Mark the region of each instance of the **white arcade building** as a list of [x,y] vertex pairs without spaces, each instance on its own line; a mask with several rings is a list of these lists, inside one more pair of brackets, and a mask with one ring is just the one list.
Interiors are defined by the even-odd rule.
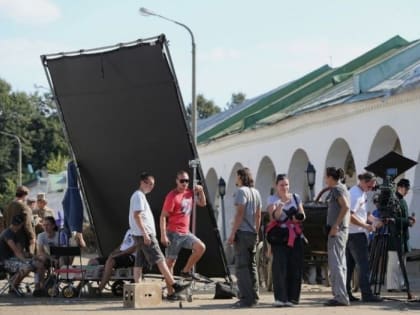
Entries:
[[[324,169],[329,166],[341,167],[346,171],[348,187],[354,185],[358,174],[368,165],[393,150],[415,161],[420,162],[420,41],[409,42],[398,35],[337,69],[326,65],[298,79],[250,100],[239,106],[199,122],[198,150],[211,201],[215,206],[222,238],[228,237],[234,212],[233,195],[235,191],[236,169],[245,166],[250,168],[263,199],[264,205],[278,173],[287,173],[290,180],[291,190],[301,195],[304,200],[309,200],[310,192],[306,178],[308,162],[312,163],[316,170],[315,194],[324,187]],[[407,198],[410,211],[420,218],[420,165],[416,165],[402,175],[411,181],[412,189]],[[218,192],[218,184],[220,177],[226,181],[226,193],[224,197],[225,221],[221,213],[221,204]],[[420,221],[411,231],[411,244],[413,248],[420,248]]]

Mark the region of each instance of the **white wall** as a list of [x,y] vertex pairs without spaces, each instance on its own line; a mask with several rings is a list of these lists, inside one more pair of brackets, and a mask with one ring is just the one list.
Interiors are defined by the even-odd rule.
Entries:
[[[255,177],[263,159],[268,157],[272,161],[275,173],[287,173],[294,181],[291,186],[301,190],[300,193],[306,196],[307,192],[303,188],[306,183],[305,166],[303,162],[306,153],[307,158],[315,167],[317,171],[315,189],[315,195],[324,185],[324,172],[327,162],[335,160],[344,162],[347,153],[342,150],[350,150],[353,156],[357,174],[362,172],[365,166],[393,148],[397,139],[401,142],[402,155],[417,161],[420,159],[420,138],[419,134],[420,110],[420,88],[389,97],[350,104],[340,105],[319,110],[292,117],[273,125],[228,136],[206,144],[200,144],[198,148],[202,166],[205,174],[213,167],[218,175],[226,179],[230,178],[239,165],[250,167]],[[410,208],[420,219],[420,172],[416,166],[405,173],[405,177],[411,180],[414,188],[407,198]],[[230,220],[233,210],[233,195],[236,188],[232,183],[227,185],[226,206],[229,206]],[[420,248],[420,233],[412,229],[411,237],[413,247]],[[299,163],[293,162],[293,156],[298,149],[301,153]],[[329,152],[338,139],[348,146],[337,146]],[[293,165],[303,165],[301,170]],[[420,220],[416,229],[420,229]]]

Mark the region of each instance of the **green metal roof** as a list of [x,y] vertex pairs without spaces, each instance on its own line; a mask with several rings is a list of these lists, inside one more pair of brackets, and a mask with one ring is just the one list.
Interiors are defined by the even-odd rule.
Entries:
[[233,116],[217,124],[200,135],[198,139],[199,144],[224,135],[254,127],[260,121],[274,114],[281,116],[281,112],[286,110],[290,107],[296,108],[298,104],[302,104],[304,100],[324,92],[335,85],[340,83],[352,77],[353,74],[379,62],[400,48],[409,45],[409,42],[399,36],[395,36],[387,41],[362,55],[339,68],[333,69],[326,65],[308,74],[286,86],[259,100],[254,104]]
[[240,123],[239,125],[243,125],[243,120],[248,116],[264,108],[270,106],[274,102],[297,89],[301,85],[311,81],[323,74],[332,70],[328,65],[324,65],[318,69],[289,84],[283,88],[274,92],[274,93],[266,96],[244,110],[240,112],[236,115],[227,119],[216,125],[214,127],[198,136],[198,142],[203,142],[212,138],[222,132],[223,134],[233,125]]

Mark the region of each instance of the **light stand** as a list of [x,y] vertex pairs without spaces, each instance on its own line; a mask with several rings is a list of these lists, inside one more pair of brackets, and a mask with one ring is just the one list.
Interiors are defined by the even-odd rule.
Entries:
[[198,117],[197,112],[196,84],[196,45],[194,35],[191,29],[186,25],[180,22],[166,17],[143,7],[139,9],[140,14],[147,16],[155,16],[159,18],[163,19],[176,24],[182,27],[187,30],[191,38],[192,52],[192,87],[191,120],[191,126],[192,134],[194,145],[197,145],[197,121]]
[[[194,159],[189,161],[189,167],[193,169],[193,191],[196,186],[198,182],[197,177],[197,168],[200,164],[200,162],[198,159]],[[196,232],[196,196],[194,196],[193,201],[193,205],[192,214],[193,218],[192,223],[192,233],[195,234]]]
[[306,170],[307,180],[308,185],[310,190],[310,201],[313,201],[314,197],[314,188],[316,175],[316,171],[312,163],[308,162],[308,165]]
[[[198,182],[197,177],[197,168],[199,167],[200,163],[199,159],[189,160],[189,167],[193,169],[193,192]],[[196,232],[196,215],[197,201],[196,203],[197,195],[196,197],[194,192],[193,202],[192,217],[192,232],[195,236]],[[195,283],[194,278],[192,282],[191,288],[194,289],[195,285]],[[195,266],[194,265],[192,269],[193,275],[195,272]]]

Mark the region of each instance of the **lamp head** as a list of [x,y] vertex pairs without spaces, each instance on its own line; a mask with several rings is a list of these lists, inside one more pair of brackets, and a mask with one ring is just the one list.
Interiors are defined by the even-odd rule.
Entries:
[[309,187],[313,187],[315,183],[315,179],[316,171],[312,163],[308,162],[308,165],[306,170],[307,176],[307,180]]
[[221,176],[218,183],[219,195],[223,198],[226,193],[226,184],[223,178]]
[[156,15],[154,13],[154,12],[151,11],[146,8],[142,7],[139,9],[139,13],[144,16]]

